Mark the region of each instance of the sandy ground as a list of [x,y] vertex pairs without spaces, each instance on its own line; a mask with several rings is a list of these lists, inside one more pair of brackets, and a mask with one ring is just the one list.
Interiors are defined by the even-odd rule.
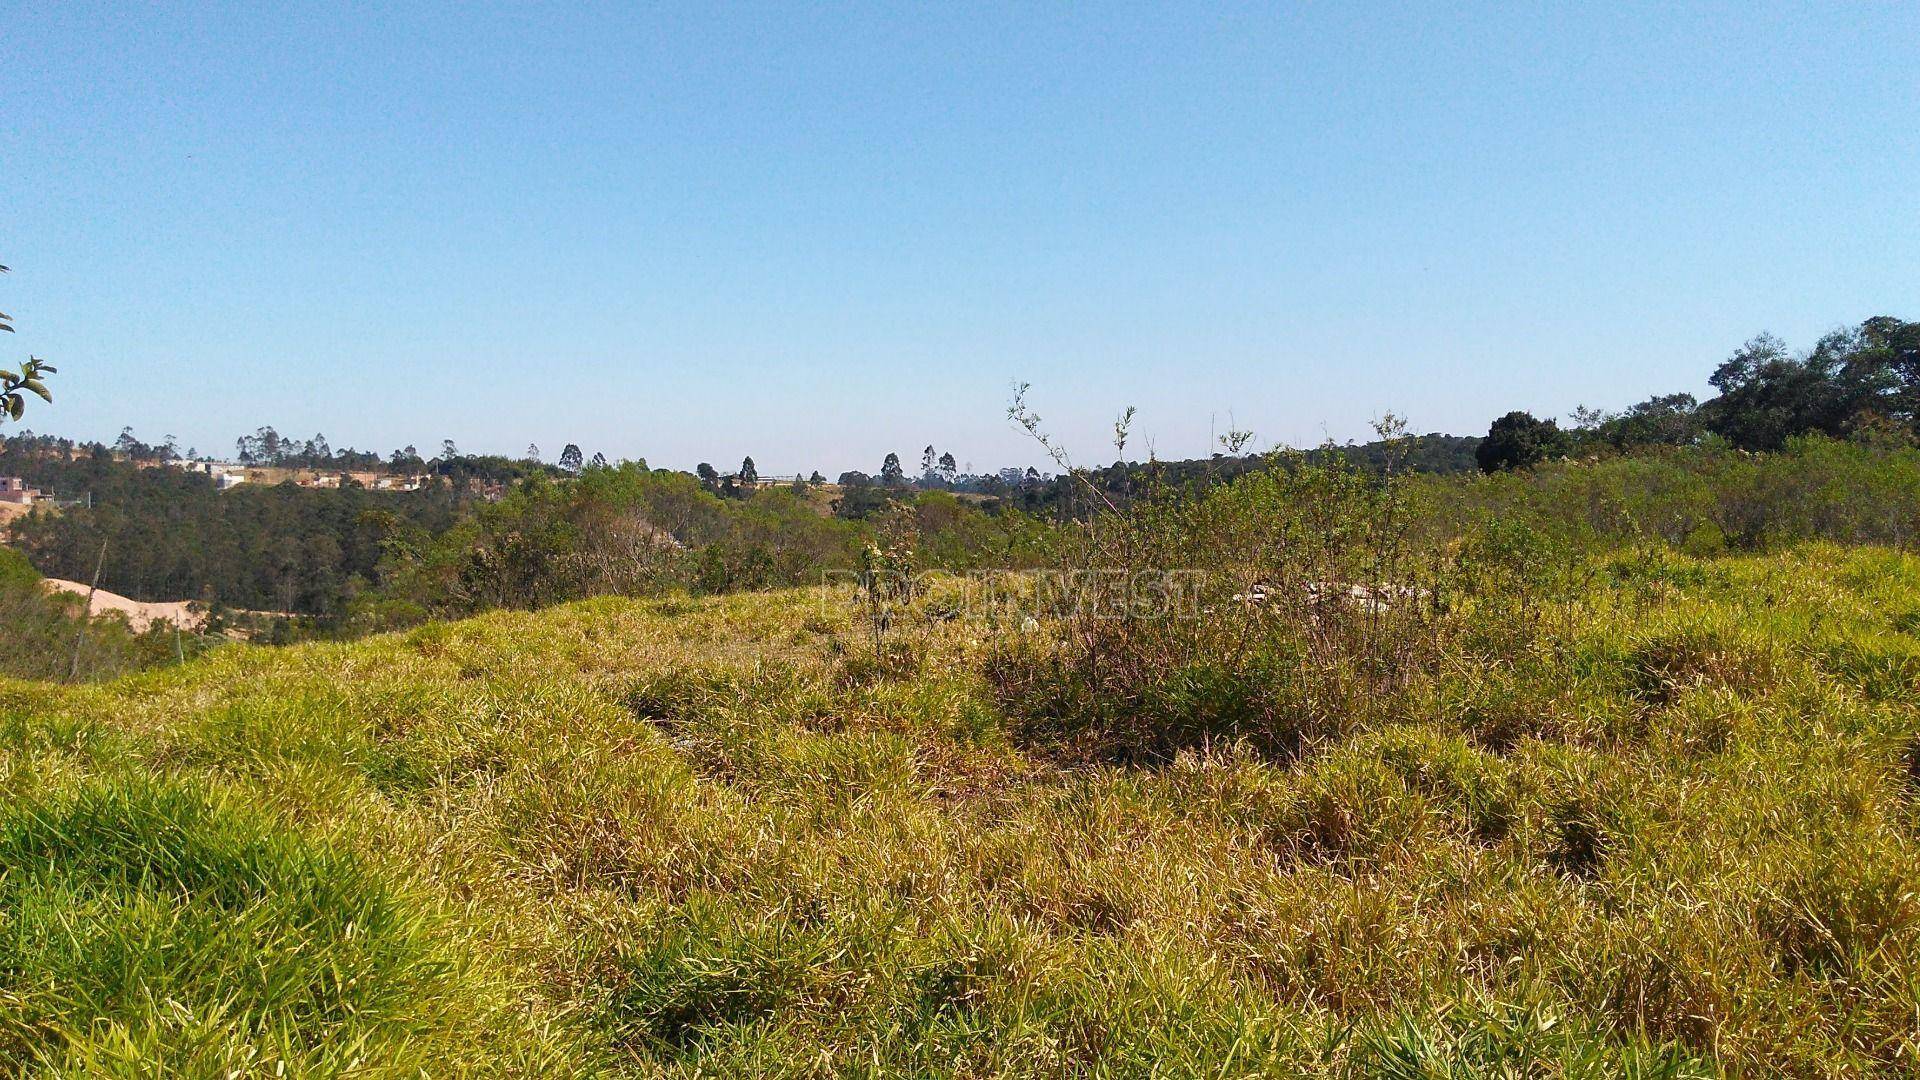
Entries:
[[[119,612],[126,615],[133,630],[140,633],[156,623],[165,623],[187,630],[197,630],[204,618],[190,611],[187,601],[159,602],[140,602],[101,589],[95,593],[89,612],[93,614]],[[56,591],[86,596],[89,590],[87,585],[67,580],[46,578],[42,584]]]

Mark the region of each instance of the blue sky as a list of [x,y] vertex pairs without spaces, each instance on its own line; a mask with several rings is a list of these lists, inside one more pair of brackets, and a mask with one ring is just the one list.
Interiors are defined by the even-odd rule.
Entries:
[[1028,381],[1041,416],[1084,460],[1102,460],[1113,413],[1140,407],[1135,449],[1189,457],[1231,419],[1271,444],[1364,437],[1370,417],[1393,409],[1419,429],[1476,433],[1511,407],[1551,415],[1703,386],[1713,365],[1749,335],[1768,328],[1795,344],[1873,314],[1920,315],[1920,5],[1541,6],[1179,5],[504,7],[30,4],[0,4],[0,262],[0,303],[20,328],[1,348],[59,363],[56,406],[32,417],[34,429],[109,439],[121,426],[219,451],[259,423],[381,451],[453,437],[464,449],[583,448],[679,467],[755,456],[763,473],[865,467],[932,443],[980,469],[1037,458],[1003,417],[1011,381]]

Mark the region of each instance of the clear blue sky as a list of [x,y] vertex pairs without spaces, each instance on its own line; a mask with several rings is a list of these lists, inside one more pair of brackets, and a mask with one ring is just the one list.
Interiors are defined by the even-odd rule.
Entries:
[[385,452],[403,444],[556,453],[564,442],[680,468],[754,455],[764,473],[859,467],[933,443],[980,469],[1037,458],[1003,419],[1010,381],[1031,381],[1036,408],[1084,460],[1110,458],[1103,430],[1130,403],[1162,456],[1197,455],[1228,416],[1273,443],[1365,436],[1368,418],[1391,408],[1421,429],[1476,433],[1510,407],[1552,415],[1703,385],[1716,361],[1761,328],[1802,346],[1823,330],[1877,313],[1920,316],[1920,4],[1501,6],[1439,4],[1368,13],[1346,4],[671,7],[453,8],[0,4],[0,258],[15,268],[0,290],[21,331],[0,348],[58,362],[57,405],[32,417],[34,429],[109,439],[122,426],[224,452],[257,424]]

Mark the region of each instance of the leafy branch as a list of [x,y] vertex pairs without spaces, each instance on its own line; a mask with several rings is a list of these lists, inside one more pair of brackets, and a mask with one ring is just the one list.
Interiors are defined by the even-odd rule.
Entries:
[[[18,371],[0,369],[0,419],[10,418],[17,421],[23,416],[27,394],[33,394],[50,404],[52,397],[43,380],[43,375],[55,373],[57,369],[36,357],[30,357]],[[0,312],[0,330],[14,332],[10,316]],[[8,272],[8,267],[0,264],[0,273]]]
[[0,368],[0,414],[18,421],[24,412],[26,394],[30,392],[49,404],[52,400],[51,394],[42,380],[41,375],[57,372],[56,368],[37,358],[30,357],[18,372]]

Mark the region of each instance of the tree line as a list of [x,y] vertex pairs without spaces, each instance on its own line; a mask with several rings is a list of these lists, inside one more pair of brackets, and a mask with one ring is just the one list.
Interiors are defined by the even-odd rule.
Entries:
[[215,606],[317,615],[336,610],[353,594],[371,584],[387,535],[402,524],[444,532],[476,498],[466,486],[439,480],[414,493],[374,491],[352,484],[326,490],[284,485],[244,485],[220,492],[210,476],[181,469],[145,467],[121,458],[105,446],[25,433],[0,440],[0,475],[20,476],[37,488],[87,499],[57,512],[28,514],[13,521],[6,538],[48,576],[88,581],[99,563],[102,588],[142,600],[199,600]]
[[1911,441],[1920,436],[1920,323],[1879,315],[1852,327],[1831,331],[1804,352],[1794,354],[1782,340],[1764,332],[1745,343],[1715,369],[1709,381],[1719,394],[1703,403],[1686,393],[1657,395],[1617,413],[1577,409],[1568,428],[1524,411],[1512,411],[1495,420],[1475,453],[1479,466],[1488,473],[1527,467],[1555,457],[1629,452],[1642,447],[1685,446],[1716,439],[1739,451],[1778,451],[1797,437],[1874,438]]
[[85,580],[106,545],[103,587],[144,600],[196,599],[228,607],[291,612],[332,624],[373,609],[441,613],[638,587],[636,573],[675,587],[717,591],[801,581],[823,569],[850,566],[864,546],[907,519],[941,565],[980,565],[1011,558],[1048,523],[1069,520],[1155,492],[1202,489],[1287,462],[1338,461],[1376,475],[1391,468],[1440,476],[1525,469],[1553,459],[1633,455],[1668,447],[1774,452],[1808,436],[1911,444],[1920,432],[1920,324],[1881,316],[1825,336],[1803,354],[1764,334],[1737,349],[1710,377],[1719,395],[1702,403],[1685,393],[1655,396],[1616,413],[1576,409],[1567,427],[1517,411],[1497,419],[1485,439],[1441,434],[1317,448],[1285,458],[1248,452],[1249,433],[1229,431],[1211,456],[1178,461],[1126,461],[1123,415],[1112,465],[1044,472],[1030,465],[975,475],[951,452],[926,445],[912,474],[897,453],[885,455],[876,473],[844,471],[830,497],[821,472],[770,484],[749,456],[729,475],[704,462],[692,475],[588,456],[572,443],[549,465],[533,445],[523,457],[463,454],[449,439],[431,459],[410,446],[385,457],[332,448],[323,435],[293,440],[266,426],[237,441],[236,452],[249,462],[288,468],[386,469],[430,478],[418,493],[247,484],[221,493],[204,474],[142,466],[179,456],[173,439],[150,446],[128,430],[111,446],[22,433],[0,440],[0,472],[93,504],[15,521],[7,537],[48,574]]

